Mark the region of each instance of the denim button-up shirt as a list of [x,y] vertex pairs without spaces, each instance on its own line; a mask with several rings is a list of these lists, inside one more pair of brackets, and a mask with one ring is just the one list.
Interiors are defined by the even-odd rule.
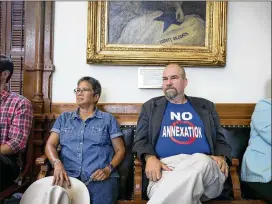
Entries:
[[[62,113],[57,119],[51,131],[59,134],[60,138],[60,145],[61,147],[60,158],[68,175],[72,177],[80,177],[83,182],[87,181],[92,174],[98,169],[102,169],[110,163],[114,155],[114,151],[111,140],[122,135],[120,128],[117,121],[113,115],[96,109],[92,117],[89,118],[84,121],[79,117],[78,111]],[[118,171],[113,171],[110,177],[118,177]]]

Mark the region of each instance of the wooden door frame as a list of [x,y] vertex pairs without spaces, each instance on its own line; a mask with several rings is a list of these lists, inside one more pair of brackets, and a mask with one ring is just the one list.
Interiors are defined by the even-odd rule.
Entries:
[[24,72],[23,89],[23,93],[32,103],[34,108],[34,112],[39,114],[52,112],[50,109],[51,105],[51,100],[52,96],[51,92],[52,82],[52,72],[54,71],[53,56],[53,37],[54,15],[54,2],[48,1],[47,2],[41,1],[26,1],[25,4],[25,57]]

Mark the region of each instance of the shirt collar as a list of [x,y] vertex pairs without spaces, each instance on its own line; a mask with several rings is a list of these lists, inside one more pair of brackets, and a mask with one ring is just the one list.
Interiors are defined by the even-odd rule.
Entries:
[[9,96],[10,92],[7,87],[7,85],[0,93],[0,101],[3,101]]
[[[91,118],[95,118],[94,117],[101,119],[103,118],[103,115],[101,111],[96,107],[95,106],[95,110],[93,116],[89,117]],[[73,111],[71,117],[72,119],[79,118],[80,118],[79,112],[79,108],[76,109],[78,110]]]

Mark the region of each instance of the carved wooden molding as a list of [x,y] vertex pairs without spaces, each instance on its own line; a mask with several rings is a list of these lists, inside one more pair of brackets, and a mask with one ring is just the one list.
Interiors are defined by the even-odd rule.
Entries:
[[53,45],[53,20],[54,2],[49,2],[35,1],[37,2],[26,1],[25,5],[25,48],[24,81],[24,95],[33,102],[34,112],[37,113],[50,112],[51,98],[51,75],[54,70],[54,66],[52,61]]

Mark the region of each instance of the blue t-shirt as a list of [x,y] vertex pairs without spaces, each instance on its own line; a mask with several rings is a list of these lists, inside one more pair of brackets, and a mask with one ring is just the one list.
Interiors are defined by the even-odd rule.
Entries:
[[175,104],[168,102],[165,111],[163,118],[159,137],[155,149],[159,158],[163,158],[175,155],[182,154],[189,154],[200,153],[211,154],[210,147],[207,141],[204,125],[202,121],[188,100],[185,104]]

